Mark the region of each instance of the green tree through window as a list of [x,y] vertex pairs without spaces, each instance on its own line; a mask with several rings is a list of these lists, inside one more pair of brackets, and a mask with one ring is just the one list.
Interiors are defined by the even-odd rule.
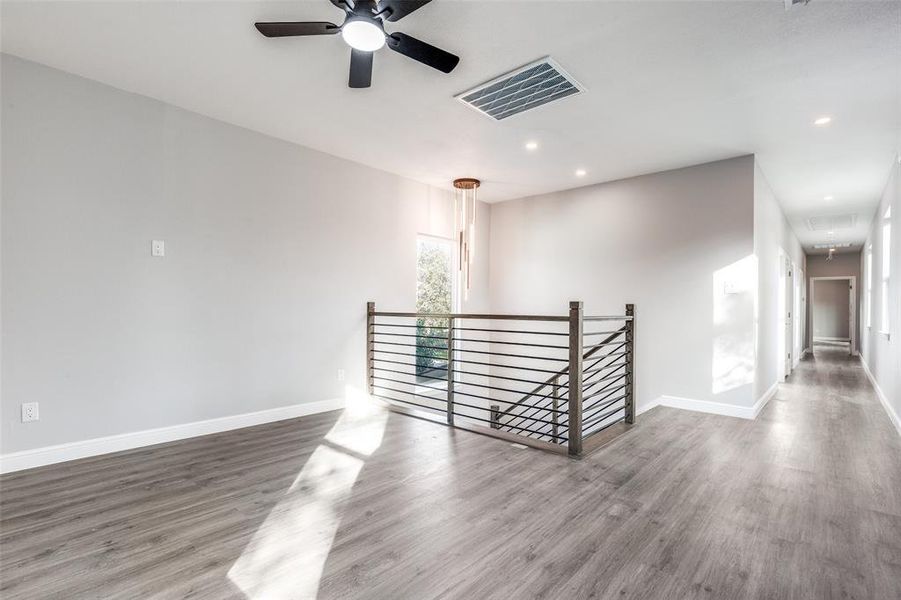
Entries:
[[[452,241],[433,238],[418,238],[417,243],[417,297],[416,306],[418,312],[451,313],[453,308],[453,274]],[[447,364],[446,333],[447,320],[420,318],[417,324],[416,374],[426,382],[439,383],[439,381],[428,377],[445,377]]]

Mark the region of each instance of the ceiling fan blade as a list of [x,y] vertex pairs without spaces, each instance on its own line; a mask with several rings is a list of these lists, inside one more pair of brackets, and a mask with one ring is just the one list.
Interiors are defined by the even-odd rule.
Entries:
[[330,0],[332,4],[339,8],[343,10],[348,10],[353,11],[353,4],[352,0]]
[[459,57],[450,53],[405,34],[396,32],[388,35],[386,41],[390,48],[402,54],[445,73],[449,73],[455,68],[459,61]]
[[433,0],[378,0],[379,13],[388,8],[388,14],[383,18],[387,21],[399,21],[415,10],[418,10]]
[[383,19],[387,21],[394,22],[428,4],[432,0],[378,0],[378,10],[382,11],[386,9],[390,11]]
[[327,22],[258,22],[254,25],[264,36],[269,37],[303,36],[318,35],[331,35],[336,34],[340,31],[340,27],[333,23]]
[[371,80],[373,61],[373,52],[369,52],[352,49],[351,56],[349,79],[349,87],[354,88],[368,88],[371,84]]

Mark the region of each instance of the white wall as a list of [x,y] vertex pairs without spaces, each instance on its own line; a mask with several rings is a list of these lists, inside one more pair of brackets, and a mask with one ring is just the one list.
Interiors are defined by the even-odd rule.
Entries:
[[[639,408],[664,395],[743,406],[753,405],[753,331],[754,280],[753,261],[753,156],[744,157],[492,205],[491,227],[491,308],[502,312],[566,314],[569,300],[584,300],[586,314],[622,314],[625,303],[636,304],[636,397]],[[733,281],[737,294],[724,294],[725,281]]]
[[[877,211],[870,234],[865,245],[873,245],[872,328],[863,327],[860,348],[861,356],[878,386],[883,401],[888,407],[897,428],[901,432],[901,338],[901,164],[896,160],[893,164],[891,173]],[[891,243],[889,305],[884,307],[880,290],[884,241],[882,235],[882,217],[890,205],[892,213],[892,235]],[[891,320],[889,334],[880,331],[883,311],[889,311]],[[865,252],[861,252],[861,269],[865,273]]]
[[778,380],[779,364],[784,358],[779,351],[780,336],[785,336],[779,311],[781,288],[780,281],[780,249],[797,266],[806,271],[805,255],[760,167],[755,163],[754,172],[754,246],[758,272],[758,297],[757,301],[755,399],[760,399]]
[[814,281],[813,308],[813,338],[850,339],[849,314],[850,307],[849,288],[849,282],[845,280],[820,280]]
[[[2,58],[2,424],[2,453],[341,397],[347,384],[363,388],[365,302],[373,299],[384,309],[413,309],[415,300],[415,237],[418,232],[451,236],[450,193],[226,124],[4,54]],[[487,265],[477,265],[475,291],[468,308],[482,311],[487,305]],[[40,401],[41,421],[23,424],[18,416],[21,402]],[[166,258],[150,257],[150,240],[166,240]],[[484,209],[482,240],[487,247],[488,211]],[[337,369],[346,369],[347,383],[337,381]]]
[[[861,310],[862,293],[861,264],[861,252],[846,252],[835,254],[832,260],[826,261],[826,255],[808,255],[807,262],[808,267],[807,278],[808,293],[810,297],[813,285],[812,278],[817,277],[855,277],[857,288],[855,294],[856,347],[860,347],[861,318],[863,314]],[[813,322],[813,311],[811,306],[807,316],[810,334],[805,341],[805,347],[810,347],[814,333]],[[818,289],[821,282],[817,282]]]

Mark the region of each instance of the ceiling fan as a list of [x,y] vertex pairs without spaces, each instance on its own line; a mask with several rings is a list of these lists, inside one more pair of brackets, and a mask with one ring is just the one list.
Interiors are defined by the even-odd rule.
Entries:
[[384,30],[384,22],[395,22],[425,5],[432,0],[329,0],[346,13],[342,26],[329,22],[258,22],[254,25],[265,37],[279,37],[341,34],[345,42],[352,47],[349,80],[349,88],[370,88],[374,52],[385,45],[397,52],[445,73],[450,73],[459,62],[459,57],[400,32],[388,33]]

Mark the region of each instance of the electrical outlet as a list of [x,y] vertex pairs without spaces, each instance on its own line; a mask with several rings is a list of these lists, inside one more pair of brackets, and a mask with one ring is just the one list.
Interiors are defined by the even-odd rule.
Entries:
[[152,240],[151,247],[151,255],[155,257],[165,257],[165,245],[164,241],[160,240]]
[[39,406],[37,402],[32,402],[30,403],[21,403],[21,418],[22,422],[39,421]]
[[341,382],[345,381],[345,370],[343,369],[338,369],[337,372],[337,381]]

